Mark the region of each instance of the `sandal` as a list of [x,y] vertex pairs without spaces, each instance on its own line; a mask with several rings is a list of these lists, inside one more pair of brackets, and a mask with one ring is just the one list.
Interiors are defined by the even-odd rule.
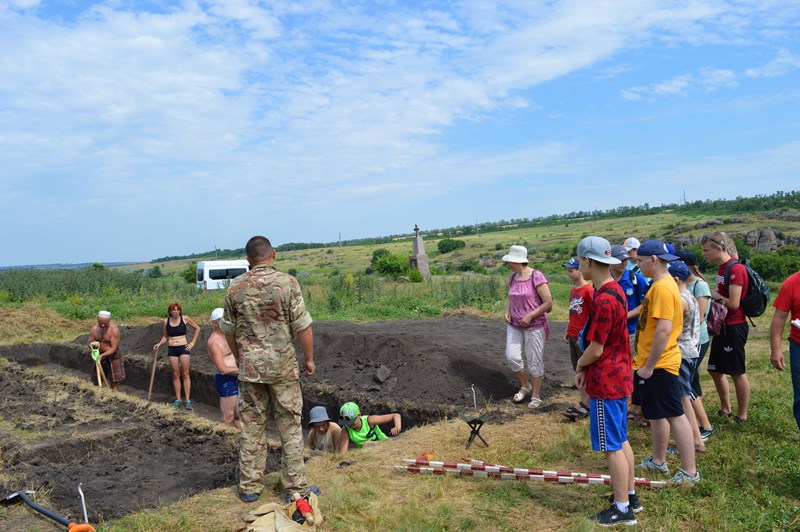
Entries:
[[531,409],[535,409],[539,407],[542,403],[542,402],[541,398],[537,397],[532,397],[530,403],[528,404],[528,408]]
[[716,416],[718,417],[722,417],[724,416],[729,418],[733,417],[733,413],[731,412],[727,412],[729,413],[723,412],[721,409],[717,411]]
[[513,396],[513,400],[515,403],[519,403],[525,400],[525,399],[532,391],[532,387],[529,388],[524,386]]
[[570,406],[562,415],[573,421],[575,421],[579,419],[583,419],[589,416],[589,411],[584,409],[586,405],[581,402],[579,402],[580,407]]
[[738,424],[742,424],[747,423],[749,418],[745,418],[743,419],[741,418],[737,415],[733,415],[731,418],[734,423]]

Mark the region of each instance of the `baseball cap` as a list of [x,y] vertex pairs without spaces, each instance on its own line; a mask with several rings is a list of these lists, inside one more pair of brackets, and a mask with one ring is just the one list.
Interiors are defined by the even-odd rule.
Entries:
[[579,269],[579,262],[577,257],[573,257],[567,262],[561,265],[564,267],[570,269]]
[[675,247],[671,244],[667,242],[665,245],[667,249],[670,254],[676,255],[676,251]]
[[680,249],[675,252],[675,255],[679,257],[677,258],[689,266],[696,265],[696,261],[697,262],[695,253],[687,249]]
[[216,308],[212,311],[210,321],[213,322],[218,320],[222,318],[224,313],[224,309],[222,308]]
[[581,257],[585,257],[598,262],[606,264],[620,264],[621,261],[611,256],[611,246],[607,240],[598,236],[590,236],[582,239],[577,248],[577,255]]
[[621,263],[621,261],[626,260],[630,258],[625,247],[622,245],[615,245],[611,247],[611,257],[618,259]]
[[629,251],[632,249],[637,249],[639,248],[641,244],[640,244],[639,240],[634,237],[629,237],[624,241],[622,245],[624,246],[627,251]]
[[360,414],[359,408],[357,404],[353,402],[349,402],[342,405],[340,409],[339,425],[344,426],[349,426],[353,425]]
[[666,244],[659,240],[654,239],[652,240],[647,240],[639,246],[637,253],[640,256],[655,256],[660,259],[670,261],[678,259],[676,255],[670,253]]
[[690,277],[691,273],[689,268],[686,264],[679,260],[673,260],[668,263],[668,271],[672,276],[684,281]]

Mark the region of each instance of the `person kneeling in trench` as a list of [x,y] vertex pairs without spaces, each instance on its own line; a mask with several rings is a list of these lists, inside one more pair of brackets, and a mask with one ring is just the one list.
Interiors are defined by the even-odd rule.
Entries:
[[361,415],[358,405],[352,402],[347,402],[340,409],[339,424],[347,429],[348,438],[341,438],[338,454],[345,454],[348,450],[350,441],[359,449],[369,442],[388,439],[381,429],[379,425],[391,422],[395,423],[389,434],[396,436],[401,430],[401,416],[397,413],[378,415]]
[[313,451],[320,451],[324,453],[340,451],[339,450],[343,436],[343,432],[339,425],[331,421],[324,406],[315,406],[310,411],[309,427],[311,428],[306,441],[309,448]]

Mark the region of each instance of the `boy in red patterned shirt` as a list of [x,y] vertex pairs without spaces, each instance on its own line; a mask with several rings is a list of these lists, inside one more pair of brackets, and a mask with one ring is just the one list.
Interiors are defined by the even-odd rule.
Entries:
[[586,348],[577,363],[575,382],[579,388],[585,388],[590,398],[590,430],[593,450],[602,451],[606,456],[614,492],[612,505],[606,510],[588,517],[602,526],[637,525],[634,513],[643,509],[634,491],[634,455],[627,437],[627,398],[633,391],[630,345],[627,330],[627,305],[625,293],[611,275],[608,265],[619,264],[619,260],[611,256],[611,247],[607,240],[591,235],[580,242],[577,249],[580,270],[585,278],[591,280],[596,289],[589,320],[581,342]]

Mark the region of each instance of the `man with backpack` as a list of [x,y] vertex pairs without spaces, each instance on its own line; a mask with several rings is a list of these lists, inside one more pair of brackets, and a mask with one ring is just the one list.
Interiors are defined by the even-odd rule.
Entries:
[[[743,298],[748,292],[750,282],[747,267],[729,254],[730,240],[724,232],[712,231],[701,238],[703,256],[707,261],[718,265],[716,290],[712,290],[711,295],[712,299],[724,305],[727,310],[727,315],[721,331],[712,341],[708,363],[708,370],[713,380],[720,399],[720,409],[716,415],[731,417],[735,423],[747,422],[750,387],[745,367],[745,347],[749,330],[745,313],[741,303]],[[737,415],[732,414],[729,386],[726,375],[730,375],[734,384],[737,402]]]

